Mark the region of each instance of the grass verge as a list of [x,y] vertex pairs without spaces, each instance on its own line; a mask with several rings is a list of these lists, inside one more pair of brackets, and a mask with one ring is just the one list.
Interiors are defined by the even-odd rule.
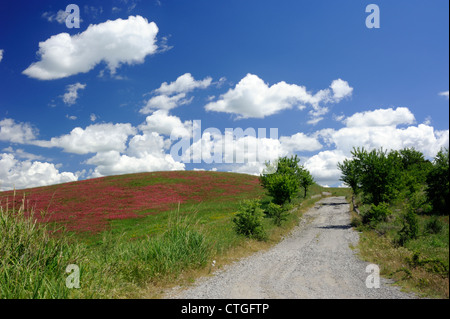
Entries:
[[[368,227],[362,224],[360,215],[352,211],[352,224],[360,233],[360,240],[357,247],[358,253],[362,259],[380,265],[380,274],[395,281],[404,291],[416,293],[419,297],[449,299],[449,223],[448,216],[431,216],[419,214],[418,219],[419,234],[417,238],[409,240],[403,245],[398,245],[398,234],[402,227],[401,221],[402,209],[398,205],[393,209],[393,213],[386,222],[380,222],[374,227]],[[363,214],[366,208],[363,204],[360,209]]]

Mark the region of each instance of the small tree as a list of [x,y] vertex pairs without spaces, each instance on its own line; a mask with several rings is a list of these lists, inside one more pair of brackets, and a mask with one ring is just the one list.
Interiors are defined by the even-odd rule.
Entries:
[[272,196],[274,203],[281,205],[292,200],[293,196],[299,191],[301,174],[302,174],[300,166],[298,164],[300,160],[295,154],[295,157],[288,158],[284,157],[280,158],[275,165],[270,163],[266,163],[266,169],[260,177],[261,184],[268,192],[270,196]]
[[304,197],[306,197],[309,187],[313,185],[314,184],[314,180],[312,176],[309,171],[303,168],[301,173],[300,182],[301,187],[305,188],[304,189]]
[[266,238],[266,234],[262,224],[264,216],[264,211],[260,208],[260,204],[259,200],[244,200],[241,204],[239,211],[233,219],[233,222],[237,233],[241,234],[250,238],[254,238],[259,240],[263,240]]
[[354,158],[355,164],[358,168],[360,178],[361,188],[368,201],[378,206],[382,202],[389,202],[397,195],[400,184],[401,163],[398,151],[388,153],[382,150],[372,150],[370,153],[363,149],[353,149],[352,154]]
[[341,172],[342,174],[340,180],[342,181],[348,186],[352,189],[354,195],[358,194],[360,190],[360,172],[356,161],[347,159],[345,159],[342,163],[338,163],[338,168]]
[[268,216],[272,218],[275,225],[280,226],[283,221],[287,220],[287,219],[289,215],[289,211],[284,207],[271,202],[268,206],[267,209]]

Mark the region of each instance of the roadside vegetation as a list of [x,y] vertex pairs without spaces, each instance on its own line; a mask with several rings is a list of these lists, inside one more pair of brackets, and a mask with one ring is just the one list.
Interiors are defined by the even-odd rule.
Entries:
[[449,149],[440,150],[433,161],[426,160],[423,154],[413,148],[406,148],[399,151],[386,151],[381,149],[369,151],[355,147],[352,153],[353,158],[338,164],[342,174],[341,180],[352,189],[354,210],[351,224],[362,232],[358,248],[361,256],[368,261],[380,264],[381,274],[394,279],[397,283],[406,289],[428,297],[449,298],[449,162]]
[[[0,194],[0,298],[158,298],[167,287],[190,283],[197,277],[206,275],[232,261],[262,249],[267,249],[277,242],[295,226],[302,214],[318,200],[325,189],[313,183],[306,191],[300,187],[290,197],[290,205],[280,210],[281,205],[273,203],[273,199],[261,185],[259,177],[240,174],[209,172],[162,172],[149,174],[133,174],[60,185]],[[237,231],[235,220],[242,214],[254,211],[260,212],[257,221],[264,235],[250,235]],[[74,273],[66,270],[68,265],[76,265],[79,269],[79,288],[67,288],[66,282]],[[327,191],[343,193],[342,189],[326,189]],[[96,197],[108,198],[109,202],[97,201]],[[135,211],[127,210],[125,205],[136,207]],[[79,189],[90,189],[88,193],[81,193]],[[170,194],[170,200],[164,200],[165,194]],[[139,200],[145,200],[149,210]],[[147,190],[147,198],[142,194]]]

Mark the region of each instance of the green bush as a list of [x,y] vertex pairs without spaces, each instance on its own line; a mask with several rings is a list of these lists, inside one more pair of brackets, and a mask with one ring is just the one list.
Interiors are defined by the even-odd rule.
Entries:
[[408,208],[408,211],[404,214],[402,222],[403,226],[401,230],[399,231],[398,236],[399,234],[398,242],[401,246],[405,245],[407,241],[418,238],[419,232],[419,220],[416,213],[412,210]]
[[284,206],[275,204],[275,203],[270,202],[267,208],[267,212],[268,216],[272,218],[275,225],[280,226],[283,221],[286,221],[289,215],[289,211]]
[[259,200],[244,200],[241,205],[240,209],[236,215],[233,219],[234,226],[237,232],[250,238],[254,238],[258,240],[265,240],[267,237],[266,233],[263,227],[263,223],[264,213],[260,206]]
[[373,227],[380,222],[385,221],[386,221],[388,217],[392,214],[387,203],[382,202],[378,205],[371,204],[370,209],[362,213],[362,221],[364,224],[368,224],[372,227]]

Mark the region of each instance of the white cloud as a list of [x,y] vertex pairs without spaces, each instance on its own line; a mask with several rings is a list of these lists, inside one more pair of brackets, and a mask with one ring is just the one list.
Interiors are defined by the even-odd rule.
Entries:
[[6,118],[0,121],[0,141],[4,141],[9,142],[22,144],[27,143],[35,139],[37,132],[37,130],[31,127],[31,125],[27,123],[17,123],[12,119]]
[[108,152],[98,153],[93,157],[87,160],[86,163],[92,165],[97,165],[90,177],[96,177],[120,174],[154,171],[179,170],[184,170],[185,164],[174,161],[170,155],[161,153],[148,153],[140,157],[131,156],[114,151],[110,151]]
[[117,68],[123,63],[132,64],[143,63],[146,56],[157,51],[156,38],[158,31],[157,25],[140,16],[131,16],[127,19],[110,20],[96,25],[91,25],[83,32],[72,36],[67,33],[61,33],[53,36],[43,42],[39,42],[39,49],[38,54],[41,60],[32,64],[22,72],[30,77],[45,80],[64,78],[75,74],[88,72],[101,62],[105,62],[111,74],[115,74]]
[[212,81],[212,77],[207,77],[202,80],[195,80],[189,72],[180,76],[173,82],[169,83],[165,82],[161,84],[160,88],[156,89],[155,92],[164,95],[170,95],[180,93],[187,93],[192,91],[197,88],[204,89],[210,86]]
[[95,122],[97,118],[97,117],[93,112],[90,116],[90,121]]
[[139,129],[143,131],[151,131],[170,136],[177,137],[188,137],[192,135],[192,122],[190,121],[181,122],[180,118],[173,116],[169,115],[166,110],[157,110],[151,115],[146,117],[146,124],[140,125]]
[[328,108],[321,106],[320,103],[335,103],[350,95],[352,91],[347,82],[339,79],[332,82],[332,86],[333,96],[330,89],[320,90],[314,95],[307,91],[305,87],[294,84],[288,84],[283,81],[270,86],[257,76],[252,74],[247,74],[236,86],[220,96],[219,100],[208,103],[204,108],[208,111],[213,111],[231,113],[237,115],[239,119],[244,118],[263,118],[277,113],[283,110],[291,108],[295,106],[301,109],[305,109],[305,104],[309,104],[312,108],[310,114],[315,120],[328,112]]
[[342,151],[338,150],[333,150],[331,151],[323,151],[309,158],[304,164],[305,167],[311,174],[314,177],[315,181],[321,185],[329,185],[336,184],[339,180],[341,173],[336,165],[340,162],[343,162],[347,157]]
[[45,162],[25,160],[27,161],[20,161],[15,158],[13,154],[8,154],[4,153],[0,155],[0,190],[4,191],[13,189],[14,188],[19,189],[31,187],[35,187],[74,181],[78,179],[72,172],[60,172],[54,164]]
[[348,82],[341,79],[336,79],[338,80],[334,80],[330,86],[333,92],[333,99],[337,102],[338,102],[342,99],[348,97],[352,95],[353,90],[354,89],[349,86]]
[[78,82],[79,83],[77,83],[70,85],[67,86],[67,91],[63,96],[63,102],[68,105],[72,105],[75,104],[75,103],[78,98],[78,90],[82,90],[85,89],[86,85],[87,84],[82,84]]
[[43,161],[41,160],[52,161],[43,157],[44,156],[32,154],[27,152],[22,149],[18,149],[14,150],[11,146],[8,147],[3,149],[3,151],[14,155],[16,158],[20,158],[30,160],[38,160]]
[[4,50],[2,49],[0,49],[0,63],[2,61],[3,57]]
[[292,153],[302,151],[317,151],[323,147],[321,143],[316,139],[318,138],[308,136],[303,133],[299,132],[291,136],[282,136],[279,140],[282,145],[283,149],[285,149],[287,153]]
[[195,80],[189,72],[180,76],[173,82],[169,84],[165,82],[161,84],[160,88],[154,90],[153,92],[158,94],[149,99],[144,107],[139,112],[143,114],[148,114],[156,110],[169,110],[179,106],[191,103],[194,98],[186,98],[187,94],[188,93],[196,89],[204,89],[210,86],[212,82],[212,78],[208,77],[202,80]]
[[159,95],[155,96],[148,100],[146,105],[140,110],[140,113],[147,114],[151,113],[155,110],[169,110],[177,107],[183,105],[191,103],[192,99],[185,99],[186,95],[185,93],[181,93],[173,96]]
[[379,109],[360,113],[356,113],[344,120],[343,121],[347,127],[365,127],[388,126],[396,126],[402,124],[413,124],[415,121],[415,117],[408,108],[404,107],[399,107],[395,109],[390,108],[386,109]]
[[442,96],[447,97],[445,98],[449,99],[449,91],[443,91],[445,92],[440,92],[439,95]]
[[79,127],[74,128],[70,133],[59,137],[55,137],[48,141],[36,141],[32,143],[42,147],[60,147],[66,152],[77,154],[83,154],[112,151],[123,151],[126,147],[126,143],[130,135],[136,134],[136,129],[127,123],[125,124],[118,123],[118,124],[105,123],[107,124],[94,124],[83,129]]

